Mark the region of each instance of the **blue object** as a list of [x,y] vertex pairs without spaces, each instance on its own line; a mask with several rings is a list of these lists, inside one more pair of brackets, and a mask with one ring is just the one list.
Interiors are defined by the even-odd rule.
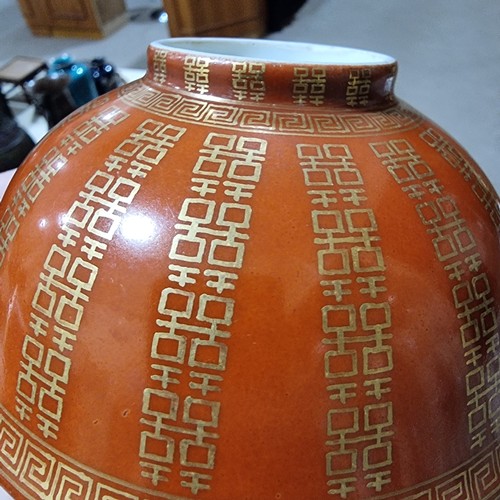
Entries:
[[49,74],[64,73],[70,77],[70,81],[68,87],[72,97],[77,107],[79,107],[89,102],[98,96],[98,94],[90,69],[86,64],[74,61],[68,54],[63,54],[52,62],[49,68]]

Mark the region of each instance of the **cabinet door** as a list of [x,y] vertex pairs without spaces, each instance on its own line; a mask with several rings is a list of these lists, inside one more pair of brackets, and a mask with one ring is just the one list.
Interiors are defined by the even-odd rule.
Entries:
[[50,35],[51,33],[49,18],[46,8],[45,2],[42,0],[18,0],[19,7],[27,24],[34,35]]
[[265,32],[266,20],[266,8],[264,0],[247,0],[239,2],[232,0],[212,0],[208,1],[198,0],[163,0],[164,7],[169,17],[169,28],[172,36],[239,36],[243,37],[260,36]]
[[128,18],[124,0],[18,0],[26,22],[34,34],[39,35],[96,38],[100,38],[107,35],[127,22]]
[[65,28],[86,29],[98,26],[96,22],[94,9],[89,0],[45,0],[47,10],[54,28]]

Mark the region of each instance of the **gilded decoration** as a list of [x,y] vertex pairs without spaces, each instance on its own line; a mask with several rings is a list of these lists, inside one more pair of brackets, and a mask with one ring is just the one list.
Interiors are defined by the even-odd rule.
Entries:
[[466,387],[468,402],[468,423],[472,449],[476,450],[498,435],[500,427],[500,406],[494,404],[500,392],[500,372],[498,368],[498,319],[495,312],[495,300],[489,277],[484,268],[476,239],[467,225],[455,199],[447,193],[431,166],[420,156],[409,141],[401,139],[369,144],[375,155],[397,184],[413,203],[417,214],[431,240],[435,254],[448,276],[451,287],[451,295],[457,316],[461,323],[460,334],[466,368]]
[[[328,494],[345,498],[355,493],[362,474],[367,487],[378,493],[391,483],[392,441],[394,420],[392,400],[390,396],[393,366],[391,309],[385,284],[385,265],[375,213],[370,206],[362,175],[347,144],[297,144],[297,155],[311,203],[311,220],[317,252],[318,275],[325,299],[321,312],[323,331],[323,343],[327,348],[324,357],[324,373],[327,391],[333,407],[328,411],[325,443],[329,450],[325,458]],[[365,301],[357,305],[352,296],[361,296]]]
[[[192,195],[183,201],[169,252],[168,283],[158,300],[156,330],[151,343],[151,385],[144,390],[143,396],[139,458],[143,476],[149,479],[153,485],[175,481],[195,495],[209,489],[215,465],[221,406],[220,386],[226,367],[234,310],[236,306],[233,294],[244,259],[245,247],[249,234],[252,211],[251,203],[254,191],[260,179],[268,141],[258,138],[213,132],[208,134],[192,169],[191,187]],[[172,471],[173,467],[181,467],[176,477]]]
[[[66,213],[57,240],[52,244],[39,275],[40,279],[31,302],[29,328],[24,338],[16,390],[16,410],[21,420],[36,422],[37,427],[45,438],[57,439],[63,413],[66,390],[70,380],[72,360],[71,355],[79,334],[81,322],[91,298],[93,286],[99,275],[99,264],[105,255],[123,216],[139,191],[144,178],[163,158],[179,139],[186,130],[147,118],[131,135],[120,143],[86,182],[77,199]],[[93,139],[99,134],[85,123],[79,129],[90,135],[80,135]]]
[[226,104],[193,98],[192,96],[166,91],[158,91],[150,87],[139,84],[122,92],[120,98],[129,106],[144,110],[157,116],[179,121],[227,130],[235,130],[261,132],[282,135],[303,135],[335,137],[358,137],[374,135],[384,135],[416,129],[422,121],[410,108],[392,108],[376,113],[359,113],[347,110],[332,112],[302,112],[296,108],[291,110],[284,107],[278,109],[260,108],[247,104]]

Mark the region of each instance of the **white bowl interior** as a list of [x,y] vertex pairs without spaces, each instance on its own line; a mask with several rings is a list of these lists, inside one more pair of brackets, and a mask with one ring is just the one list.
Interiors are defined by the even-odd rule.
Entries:
[[173,38],[155,42],[151,45],[159,48],[180,50],[190,53],[195,53],[220,57],[229,56],[246,60],[257,60],[267,62],[302,64],[355,65],[374,65],[391,64],[395,62],[395,58],[379,53],[357,49],[325,45],[280,41],[253,39],[221,38]]

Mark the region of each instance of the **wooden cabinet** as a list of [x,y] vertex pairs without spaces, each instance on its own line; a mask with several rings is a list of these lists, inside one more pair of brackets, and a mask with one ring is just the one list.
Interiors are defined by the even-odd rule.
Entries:
[[37,35],[71,37],[100,38],[104,37],[128,21],[124,0],[18,0],[23,15],[33,34]]
[[216,36],[239,37],[260,37],[266,32],[266,0],[247,0],[243,1],[227,0],[163,0],[164,7],[169,17],[169,29],[172,36]]

